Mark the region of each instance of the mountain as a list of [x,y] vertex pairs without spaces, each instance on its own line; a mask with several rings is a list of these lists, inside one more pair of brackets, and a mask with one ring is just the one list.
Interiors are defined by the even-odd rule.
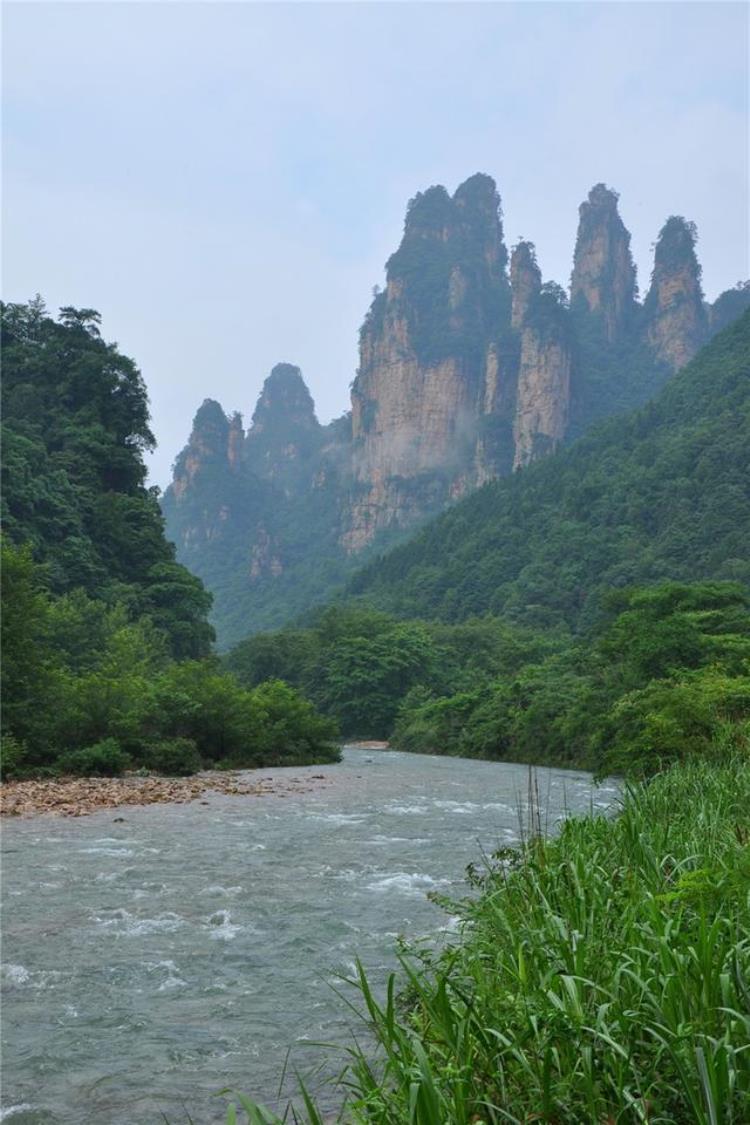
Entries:
[[666,580],[728,579],[750,584],[750,310],[739,319],[721,332],[645,407],[600,424],[572,446],[505,479],[492,482],[426,526],[407,543],[365,566],[350,582],[349,595],[398,615],[454,622],[489,613],[532,627],[564,622],[579,628],[594,619],[602,591]]
[[656,243],[653,278],[645,301],[640,304],[628,233],[619,214],[617,193],[598,183],[581,206],[569,294],[554,282],[543,282],[532,243],[522,239],[509,254],[505,244],[500,198],[493,178],[476,173],[451,195],[439,185],[417,194],[408,206],[401,245],[387,262],[385,290],[376,292],[360,332],[359,367],[351,388],[351,413],[323,427],[298,367],[277,364],[266,381],[247,433],[239,413],[228,418],[220,404],[208,399],[197,412],[189,442],[176,460],[173,480],[162,501],[168,533],[177,546],[178,556],[214,593],[214,621],[223,647],[258,629],[280,626],[328,597],[361,563],[487,482],[526,467],[583,434],[594,422],[646,402],[719,329],[750,304],[750,287],[739,286],[708,306],[703,299],[693,225],[674,215],[665,224]]

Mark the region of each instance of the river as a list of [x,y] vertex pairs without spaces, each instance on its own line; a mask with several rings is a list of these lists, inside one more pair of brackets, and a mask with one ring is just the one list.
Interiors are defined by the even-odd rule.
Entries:
[[[454,920],[426,897],[430,891],[462,896],[466,865],[496,848],[517,842],[526,813],[528,770],[524,766],[346,748],[342,764],[282,772],[300,781],[300,791],[248,798],[209,794],[204,803],[109,809],[78,820],[38,816],[6,822],[3,828],[3,1075],[1,1120],[17,1125],[164,1125],[223,1122],[227,1103],[216,1092],[230,1085],[274,1106],[286,1053],[302,1074],[326,1056],[310,1040],[342,1041],[362,1028],[334,990],[337,974],[350,974],[357,954],[379,980],[395,962],[398,935],[451,941]],[[595,786],[585,773],[537,769],[543,828],[551,831],[564,813],[606,809],[617,793],[613,785]]]

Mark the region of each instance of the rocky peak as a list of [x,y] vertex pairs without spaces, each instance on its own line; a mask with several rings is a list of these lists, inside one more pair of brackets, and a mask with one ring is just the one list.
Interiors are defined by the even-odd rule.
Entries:
[[382,528],[405,526],[470,485],[481,403],[487,398],[485,370],[494,345],[510,322],[510,294],[499,198],[493,178],[477,173],[462,184],[451,197],[444,187],[431,187],[409,203],[401,245],[387,262],[387,290],[376,294],[360,334],[360,367],[352,389],[352,420],[354,493],[350,524],[341,539],[347,550],[360,550]]
[[477,173],[460,185],[453,196],[453,203],[466,247],[476,247],[480,252],[488,272],[488,280],[496,284],[504,280],[504,273],[507,263],[507,253],[503,240],[501,213],[501,202],[494,179],[484,173]]
[[421,364],[431,364],[476,350],[509,314],[509,288],[506,274],[507,252],[504,246],[499,197],[493,178],[478,173],[463,183],[451,197],[443,186],[432,187],[417,196],[409,203],[401,245],[387,263],[387,289],[374,301],[362,332],[367,341],[361,357],[360,371],[366,370],[379,336],[392,339],[403,350],[410,349]]
[[314,402],[299,368],[290,364],[280,363],[274,367],[265,382],[252,418],[252,424],[245,441],[244,456],[250,470],[259,476],[274,482],[289,495],[292,490],[305,486],[310,472],[310,460],[318,451],[322,441],[323,430],[315,415]]
[[408,204],[401,248],[415,241],[428,240],[447,241],[455,217],[450,195],[442,185],[436,185],[418,193]]
[[628,331],[636,306],[636,273],[630,249],[630,235],[623,223],[618,210],[618,194],[600,182],[593,187],[579,209],[579,223],[571,282],[571,303],[574,309],[578,308],[601,317],[605,336],[611,342],[619,339]]
[[252,418],[251,436],[269,432],[286,431],[290,432],[297,429],[314,429],[318,428],[313,399],[298,367],[285,363],[276,364],[265,381]]
[[175,460],[172,488],[175,499],[179,501],[183,498],[201,469],[209,465],[226,465],[228,457],[228,451],[230,424],[220,404],[213,399],[205,399],[196,413],[188,443]]
[[514,247],[511,258],[510,275],[512,298],[511,324],[513,328],[520,329],[541,289],[542,275],[536,260],[536,255],[533,243],[523,240]]
[[205,399],[195,415],[188,445],[205,455],[225,456],[229,429],[229,422],[221,406],[217,401],[210,399]]
[[651,284],[644,306],[647,325],[647,336],[658,357],[674,371],[688,362],[706,340],[708,332],[707,316],[701,285],[701,270],[695,251],[697,232],[696,225],[680,216],[671,216],[661,230],[656,244]]

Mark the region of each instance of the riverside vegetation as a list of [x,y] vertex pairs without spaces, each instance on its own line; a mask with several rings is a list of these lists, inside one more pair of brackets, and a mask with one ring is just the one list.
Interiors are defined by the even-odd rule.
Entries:
[[155,490],[146,488],[143,452],[153,445],[145,386],[134,363],[101,338],[95,311],[64,308],[58,321],[48,316],[41,301],[3,307],[3,669],[3,771],[6,776],[60,772],[113,776],[132,766],[172,774],[189,774],[205,765],[250,766],[336,760],[335,727],[289,686],[275,681],[246,691],[210,655],[213,632],[206,619],[211,600],[200,581],[174,560],[174,548],[166,541]]
[[[365,715],[401,749],[581,765],[630,777],[616,818],[572,818],[552,841],[533,828],[522,848],[500,852],[469,873],[476,895],[447,907],[463,919],[460,941],[437,953],[408,949],[380,998],[358,965],[353,1004],[369,1027],[376,1047],[350,1046],[338,1083],[344,1121],[431,1125],[444,1122],[739,1124],[750,1119],[750,624],[747,587],[747,544],[750,540],[750,316],[720,335],[648,408],[604,426],[557,457],[480,491],[356,577],[343,604],[324,611],[306,627],[243,641],[225,661],[249,685],[269,671],[286,676],[347,728],[364,730]],[[281,1120],[246,1097],[234,1093],[226,1121],[275,1122]],[[305,1088],[285,1117],[317,1123],[329,1119]],[[481,606],[492,607],[494,616],[472,617]],[[403,620],[408,605],[423,619]]]
[[[350,1046],[339,1083],[346,1100],[342,1120],[393,1125],[548,1122],[569,1125],[638,1122],[669,1125],[742,1125],[750,1114],[750,1016],[747,993],[750,973],[750,776],[746,757],[727,756],[720,741],[708,759],[683,763],[628,791],[616,820],[594,817],[569,819],[554,841],[532,832],[522,848],[499,853],[472,874],[479,896],[449,907],[463,918],[461,942],[435,954],[415,950],[402,956],[400,977],[390,976],[384,998],[376,998],[361,964],[353,982],[377,1047]],[[226,1125],[235,1125],[239,1114],[253,1125],[293,1119],[320,1125],[328,1119],[303,1087],[300,1108],[281,1119],[245,1097],[234,1095]]]

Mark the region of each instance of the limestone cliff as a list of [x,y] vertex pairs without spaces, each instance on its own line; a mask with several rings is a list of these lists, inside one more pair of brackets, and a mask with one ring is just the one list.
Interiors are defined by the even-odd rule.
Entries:
[[388,262],[386,290],[375,297],[361,332],[359,370],[352,389],[352,497],[341,542],[347,551],[359,551],[383,529],[408,526],[416,518],[458,496],[474,483],[474,458],[491,346],[501,335],[509,317],[510,297],[498,194],[493,179],[478,174],[461,185],[452,197],[440,186],[415,196],[409,207],[401,246]]
[[514,445],[514,469],[521,468],[555,450],[565,438],[568,424],[572,365],[571,330],[564,293],[555,285],[536,288],[532,293],[521,324],[521,344],[516,407],[513,431]]
[[632,323],[636,306],[636,274],[630,247],[630,235],[623,223],[618,211],[618,194],[601,183],[593,187],[579,209],[579,224],[574,256],[570,298],[572,307],[580,306],[600,318],[606,338],[610,343],[619,340],[626,335]]
[[205,399],[195,416],[188,443],[175,461],[172,488],[177,499],[182,498],[188,491],[195,480],[197,474],[205,467],[228,464],[228,457],[230,425],[219,403],[210,399]]
[[311,462],[318,454],[322,440],[322,429],[315,415],[314,403],[299,368],[290,364],[282,363],[275,366],[265,381],[252,418],[252,424],[248,432],[243,453],[244,459],[251,472],[273,483],[290,496],[301,484],[308,483],[312,472]]
[[511,326],[515,329],[521,329],[532,305],[536,300],[541,289],[542,277],[536,259],[535,247],[528,241],[520,241],[514,248],[511,258],[510,272],[512,296]]
[[651,285],[644,306],[647,338],[657,357],[675,371],[688,362],[708,338],[708,321],[700,280],[701,272],[695,251],[697,236],[695,225],[678,216],[671,216],[660,232],[655,251]]
[[[225,479],[231,472],[230,456],[234,455],[233,442],[236,442],[236,421],[230,423],[218,402],[207,398],[196,413],[188,443],[176,460],[173,471],[173,481],[165,501],[174,511],[189,510],[191,516],[178,527],[170,526],[167,533],[177,544],[180,554],[190,564],[191,557],[202,552],[207,544],[222,538],[230,514],[227,489],[223,487]],[[221,503],[201,502],[207,480],[221,482]],[[236,416],[239,420],[241,431],[241,416]]]

